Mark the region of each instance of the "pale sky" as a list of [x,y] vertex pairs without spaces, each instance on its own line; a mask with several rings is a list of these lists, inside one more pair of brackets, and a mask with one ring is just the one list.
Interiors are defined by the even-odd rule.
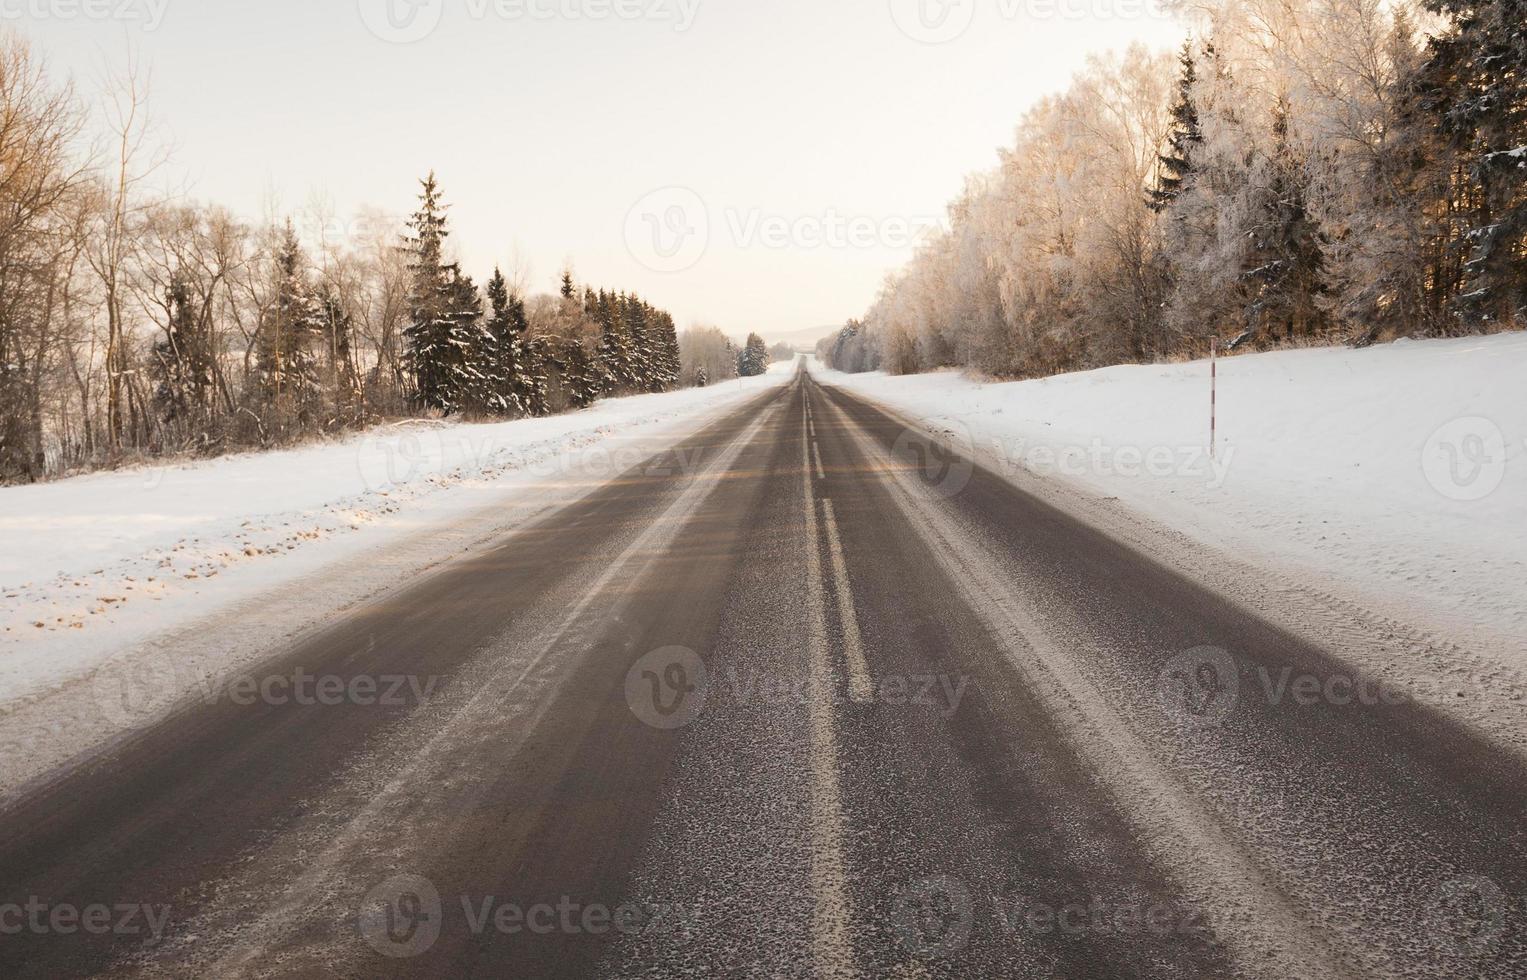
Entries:
[[257,219],[273,199],[288,212],[325,197],[342,217],[370,204],[402,214],[413,209],[418,178],[433,167],[451,204],[457,250],[477,279],[518,257],[535,291],[549,291],[566,260],[584,282],[638,292],[685,324],[708,321],[737,336],[754,329],[769,337],[841,322],[866,310],[885,275],[908,260],[919,228],[939,220],[968,172],[989,167],[1027,105],[1063,87],[1087,55],[1135,42],[1175,48],[1186,29],[1136,0],[2,0],[0,16],[32,40],[58,72],[71,72],[86,91],[131,43],[153,71],[151,110],[193,195]]

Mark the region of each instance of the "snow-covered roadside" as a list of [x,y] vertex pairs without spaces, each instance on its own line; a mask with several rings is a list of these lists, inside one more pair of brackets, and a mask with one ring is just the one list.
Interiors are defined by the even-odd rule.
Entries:
[[[411,423],[379,429],[339,442],[286,451],[92,475],[45,485],[0,489],[0,716],[46,697],[122,653],[293,583],[328,577],[328,570],[471,518],[474,513],[494,507],[494,519],[479,530],[501,529],[577,497],[747,399],[788,381],[795,365],[780,364],[768,376],[698,389],[604,401],[587,411],[546,419],[479,425]],[[367,583],[355,582],[358,592],[326,594],[340,604],[364,593]],[[323,589],[313,590],[312,614],[326,613]],[[443,557],[420,547],[416,556],[427,564]],[[442,535],[442,547],[461,546]]]
[[1239,356],[1218,362],[1219,457],[1209,458],[1210,371],[1207,362],[1120,367],[1018,383],[983,383],[950,372],[918,376],[846,375],[811,365],[819,380],[852,390],[927,426],[1008,473],[1070,490],[1135,515],[1243,564],[1271,571],[1303,588],[1348,601],[1441,642],[1486,655],[1521,676],[1527,666],[1527,462],[1527,335],[1509,334],[1483,338],[1401,342],[1360,352],[1336,347]]

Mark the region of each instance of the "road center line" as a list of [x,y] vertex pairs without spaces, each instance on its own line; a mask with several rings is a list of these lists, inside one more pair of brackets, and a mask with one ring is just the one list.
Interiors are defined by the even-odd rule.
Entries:
[[835,693],[828,646],[825,586],[820,557],[820,532],[813,489],[807,424],[803,421],[802,431],[804,511],[807,528],[808,619],[807,632],[811,694],[809,716],[812,793],[811,834],[812,839],[811,878],[815,907],[812,928],[813,953],[820,975],[834,977],[856,976],[850,932],[850,905],[844,853],[844,820],[838,770],[838,754],[832,713]]
[[857,703],[867,703],[873,698],[874,688],[868,670],[847,568],[832,501],[824,498],[822,502],[841,622],[844,635],[845,654],[849,670],[849,687],[851,699]]

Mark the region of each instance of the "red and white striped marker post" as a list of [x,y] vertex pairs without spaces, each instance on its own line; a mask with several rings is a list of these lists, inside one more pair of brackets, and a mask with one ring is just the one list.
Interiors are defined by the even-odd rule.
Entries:
[[1211,339],[1211,388],[1210,451],[1211,459],[1217,459],[1217,351],[1218,343],[1217,339]]

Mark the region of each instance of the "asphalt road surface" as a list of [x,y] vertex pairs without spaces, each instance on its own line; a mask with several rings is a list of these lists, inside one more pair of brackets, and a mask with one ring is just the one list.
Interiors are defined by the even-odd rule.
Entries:
[[1527,976],[1527,771],[1519,759],[1209,591],[925,438],[881,410],[802,375],[579,502],[363,608],[244,676],[209,680],[170,717],[35,790],[0,814],[0,977],[241,976],[1484,977]]

